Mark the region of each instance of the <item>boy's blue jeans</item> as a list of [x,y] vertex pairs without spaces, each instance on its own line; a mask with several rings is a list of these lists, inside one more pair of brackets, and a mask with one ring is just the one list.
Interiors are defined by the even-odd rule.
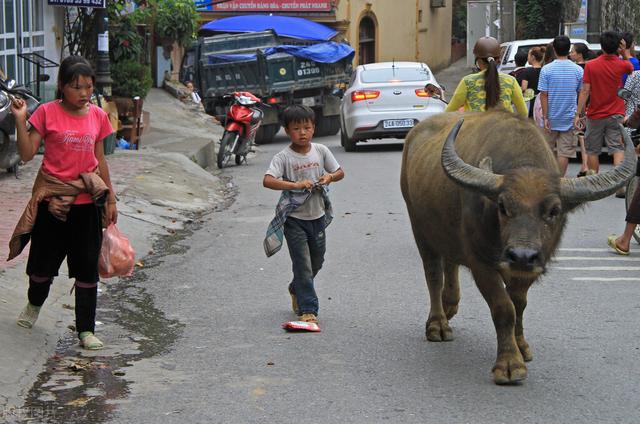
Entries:
[[293,278],[288,290],[296,296],[300,315],[305,313],[318,314],[318,299],[314,287],[314,278],[322,266],[326,249],[325,230],[325,216],[315,220],[304,220],[288,217],[284,225],[284,233],[292,262]]

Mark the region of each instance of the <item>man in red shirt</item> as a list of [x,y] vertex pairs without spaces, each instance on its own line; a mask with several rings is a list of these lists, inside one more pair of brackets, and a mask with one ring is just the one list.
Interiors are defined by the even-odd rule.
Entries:
[[625,113],[624,101],[617,96],[617,91],[622,85],[622,76],[633,72],[633,66],[629,60],[629,53],[625,48],[625,41],[618,32],[608,31],[601,34],[600,41],[603,54],[597,58],[587,62],[584,72],[582,88],[579,97],[577,111],[574,121],[575,128],[580,128],[580,118],[584,115],[585,105],[589,98],[589,105],[586,111],[586,125],[585,142],[588,159],[588,167],[598,173],[599,168],[599,155],[605,142],[609,152],[613,157],[614,166],[623,161],[624,155],[624,146],[619,125],[623,120]]

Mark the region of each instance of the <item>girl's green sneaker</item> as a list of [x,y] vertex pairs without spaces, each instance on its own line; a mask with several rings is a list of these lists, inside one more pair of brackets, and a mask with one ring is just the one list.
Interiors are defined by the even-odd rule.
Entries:
[[29,303],[28,303],[22,311],[19,316],[17,321],[17,325],[29,329],[31,329],[37,320],[38,318],[41,307],[35,306]]
[[79,336],[81,344],[85,349],[90,350],[99,350],[104,347],[103,343],[90,331],[80,332]]

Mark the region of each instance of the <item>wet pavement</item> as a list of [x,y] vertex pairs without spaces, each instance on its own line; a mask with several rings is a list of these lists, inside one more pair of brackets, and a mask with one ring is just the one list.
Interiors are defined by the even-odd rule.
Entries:
[[[0,345],[0,422],[83,422],[104,420],[117,402],[127,393],[126,368],[139,359],[153,356],[170,349],[179,333],[181,327],[154,308],[149,292],[154,287],[144,272],[160,263],[165,255],[178,253],[186,249],[179,244],[198,224],[199,218],[226,204],[227,181],[200,167],[212,163],[215,143],[222,132],[221,127],[197,113],[185,112],[183,104],[160,90],[153,90],[145,103],[145,110],[151,110],[151,131],[145,135],[143,149],[139,151],[118,151],[107,157],[115,189],[119,198],[119,228],[128,237],[136,252],[136,268],[132,278],[103,280],[100,285],[96,333],[106,344],[105,350],[92,352],[81,349],[72,326],[74,297],[69,293],[73,282],[67,278],[64,264],[33,329],[27,330],[17,326],[15,320],[26,301],[25,252],[16,260],[0,265],[0,337],[7,342]],[[30,195],[31,187],[42,158],[37,157],[20,168],[20,179],[0,172],[0,254],[5,251],[9,236]],[[175,132],[168,136],[161,131],[165,125],[172,125]]]

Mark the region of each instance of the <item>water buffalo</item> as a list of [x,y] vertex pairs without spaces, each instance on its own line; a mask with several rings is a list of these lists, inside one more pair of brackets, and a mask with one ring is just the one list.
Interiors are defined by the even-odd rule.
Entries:
[[556,159],[541,133],[531,121],[506,111],[492,111],[481,113],[445,113],[421,122],[407,135],[402,159],[401,188],[407,207],[415,240],[421,256],[428,287],[431,307],[426,325],[426,336],[429,341],[448,341],[454,338],[448,321],[457,313],[460,296],[458,276],[458,265],[469,267],[477,286],[490,308],[497,335],[497,358],[492,371],[495,384],[515,383],[527,377],[525,361],[532,360],[532,353],[523,333],[523,312],[526,306],[528,289],[544,272],[560,241],[568,213],[585,202],[603,198],[613,193],[634,174],[636,159],[632,144],[625,132],[626,151],[624,161],[606,173],[575,179],[560,177]]

